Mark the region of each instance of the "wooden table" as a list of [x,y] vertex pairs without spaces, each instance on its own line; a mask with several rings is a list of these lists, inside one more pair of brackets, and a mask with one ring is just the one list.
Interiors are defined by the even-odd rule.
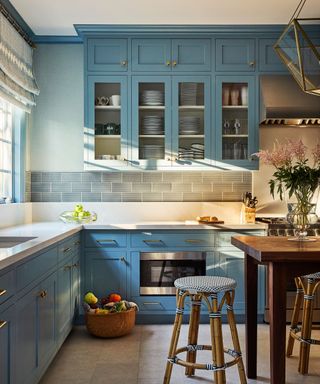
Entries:
[[231,238],[231,243],[245,252],[245,281],[246,303],[246,366],[248,378],[256,379],[257,375],[257,294],[258,264],[266,264],[268,271],[268,285],[270,316],[270,352],[271,384],[281,384],[285,383],[286,313],[286,297],[287,281],[299,276],[320,271],[320,238],[313,242],[302,242],[288,241],[288,237],[244,236],[237,236]]

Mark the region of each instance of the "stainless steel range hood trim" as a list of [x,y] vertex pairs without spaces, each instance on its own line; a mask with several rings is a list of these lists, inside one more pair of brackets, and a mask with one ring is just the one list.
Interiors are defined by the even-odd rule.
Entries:
[[260,75],[260,124],[264,126],[276,126],[280,125],[285,126],[316,127],[320,127],[320,97],[309,95],[302,91],[290,75]]

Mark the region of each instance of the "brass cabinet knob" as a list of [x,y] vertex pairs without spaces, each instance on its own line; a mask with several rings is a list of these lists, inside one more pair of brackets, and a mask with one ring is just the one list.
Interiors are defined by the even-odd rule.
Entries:
[[175,67],[176,67],[177,63],[178,62],[174,60],[172,63],[172,66]]
[[7,290],[5,289],[0,289],[0,296],[2,296],[6,294],[7,292]]
[[124,60],[120,62],[120,65],[124,67],[127,66],[127,60]]
[[77,268],[81,265],[78,263],[76,263],[72,265],[73,268]]
[[249,64],[250,67],[254,67],[255,65],[255,61],[250,61]]
[[7,323],[7,321],[1,321],[0,319],[0,329],[4,327]]
[[166,66],[170,66],[171,64],[170,60],[167,60],[166,62]]
[[46,290],[42,290],[39,294],[39,295],[41,298],[45,298],[47,295],[47,291]]
[[74,266],[72,265],[65,265],[64,268],[64,270],[69,270]]

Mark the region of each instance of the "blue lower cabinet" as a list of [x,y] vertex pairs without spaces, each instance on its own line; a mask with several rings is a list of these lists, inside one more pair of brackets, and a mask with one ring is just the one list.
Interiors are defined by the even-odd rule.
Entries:
[[56,332],[55,328],[56,312],[56,292],[57,276],[55,272],[16,302],[16,308],[15,362],[15,384],[30,383],[36,382],[42,371],[54,354],[56,342]]
[[2,312],[0,306],[0,384],[10,384],[14,383],[14,376],[13,362],[14,350],[13,352],[14,344],[14,321],[15,317],[14,310],[14,305]]
[[127,253],[124,251],[109,251],[104,249],[90,250],[85,250],[85,291],[90,291],[94,292],[96,296],[101,297],[105,296],[112,292],[119,293],[124,299],[127,295],[127,273],[129,266],[129,262],[127,259]]

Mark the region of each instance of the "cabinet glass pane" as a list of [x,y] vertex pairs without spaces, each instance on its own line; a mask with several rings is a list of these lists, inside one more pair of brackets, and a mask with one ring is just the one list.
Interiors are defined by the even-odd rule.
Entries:
[[178,160],[191,160],[204,159],[204,144],[205,140],[204,117],[205,112],[204,97],[204,84],[195,82],[181,82],[179,85],[179,141]]
[[140,83],[139,86],[139,159],[149,160],[154,159],[165,159],[165,87],[164,83]]
[[121,87],[120,83],[96,83],[95,86],[95,160],[121,160]]
[[248,83],[225,83],[222,84],[222,160],[239,160],[248,158]]

